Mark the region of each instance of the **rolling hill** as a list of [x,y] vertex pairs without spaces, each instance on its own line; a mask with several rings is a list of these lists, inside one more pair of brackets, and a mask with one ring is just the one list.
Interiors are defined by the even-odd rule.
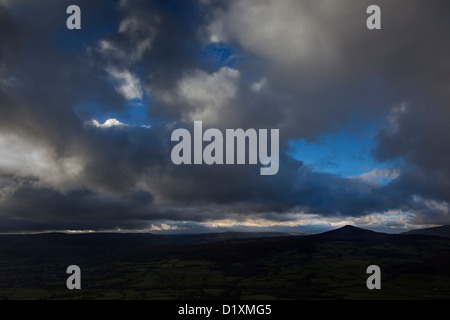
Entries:
[[[249,234],[220,234],[173,236],[126,234],[106,234],[64,235],[60,234],[0,236],[0,298],[7,299],[149,299],[180,300],[205,299],[372,299],[450,299],[450,239],[426,235],[380,233],[349,226],[341,228],[316,235],[296,236],[273,234],[269,237]],[[78,264],[82,271],[82,291],[68,291],[65,286],[66,274],[64,269],[70,264]],[[366,268],[373,264],[380,266],[382,273],[382,290],[368,290],[365,283],[367,277]]]
[[402,234],[413,235],[429,235],[434,236],[445,237],[450,238],[450,225],[446,225],[442,226],[434,227],[422,229],[418,229],[405,232]]

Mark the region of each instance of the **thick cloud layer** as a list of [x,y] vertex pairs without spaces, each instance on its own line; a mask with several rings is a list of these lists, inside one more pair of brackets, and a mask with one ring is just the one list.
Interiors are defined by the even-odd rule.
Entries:
[[[449,20],[446,14],[450,8],[448,1],[376,1],[382,10],[382,30],[370,31],[366,28],[366,9],[374,1],[274,1],[114,1],[108,2],[76,1],[2,1],[0,9],[0,232],[79,229],[145,229],[157,223],[171,221],[178,226],[217,220],[266,219],[275,222],[312,216],[330,220],[377,216],[397,212],[411,224],[449,224],[450,175],[449,171],[450,65]],[[192,130],[194,120],[202,120],[205,128],[263,128],[280,130],[280,171],[274,176],[259,176],[259,165],[174,165],[170,158],[172,131],[179,126]],[[289,143],[297,139],[314,141],[326,133],[332,135],[354,122],[378,126],[373,158],[381,164],[390,162],[395,173],[387,184],[380,184],[368,174],[354,177],[316,171],[289,155]],[[67,30],[65,10],[70,3],[79,5],[82,12],[82,30]]]

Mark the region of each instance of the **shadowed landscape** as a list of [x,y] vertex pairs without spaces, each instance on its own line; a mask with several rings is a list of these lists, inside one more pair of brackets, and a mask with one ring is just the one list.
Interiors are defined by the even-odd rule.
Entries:
[[[180,299],[184,300],[197,299],[435,299],[450,299],[450,240],[441,229],[441,237],[426,234],[429,230],[398,234],[379,233],[350,226],[316,235],[292,235],[277,233],[226,233],[191,235],[117,234],[112,233],[72,234],[55,233],[28,235],[0,235],[0,299]],[[66,287],[66,268],[74,263],[81,268],[82,289],[70,291]],[[373,263],[381,268],[381,290],[368,290],[366,286],[366,268]]]

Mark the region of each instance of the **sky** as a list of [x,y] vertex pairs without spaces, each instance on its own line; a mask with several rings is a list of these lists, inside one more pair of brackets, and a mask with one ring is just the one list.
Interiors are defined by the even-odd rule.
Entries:
[[[450,142],[450,41],[449,1],[443,0],[354,1],[350,0],[200,0],[145,1],[141,0],[67,1],[0,0],[0,233],[62,231],[72,232],[99,231],[185,233],[236,231],[318,232],[349,224],[369,229],[393,233],[421,227],[450,224]],[[276,175],[261,176],[256,165],[175,165],[171,160],[171,133],[179,127],[193,131],[193,121],[202,121],[204,129],[279,129],[280,157],[279,171]],[[381,30],[368,30],[366,8],[373,3],[381,8]],[[78,5],[81,10],[81,29],[69,30],[66,25],[68,5]]]

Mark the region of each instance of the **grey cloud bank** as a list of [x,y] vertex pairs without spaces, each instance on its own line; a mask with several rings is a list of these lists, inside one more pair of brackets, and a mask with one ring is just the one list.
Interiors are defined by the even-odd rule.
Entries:
[[[83,230],[144,229],[158,221],[170,221],[181,224],[225,219],[262,218],[272,221],[283,221],[298,213],[336,222],[335,218],[368,218],[369,223],[378,223],[372,215],[399,211],[400,224],[449,224],[450,179],[449,170],[450,73],[449,1],[375,1],[382,9],[383,29],[371,31],[366,28],[366,10],[371,1],[207,1],[173,1],[170,6],[162,1],[122,1],[110,4],[88,1],[76,1],[82,12],[83,29],[70,31],[65,28],[67,1],[0,1],[0,232],[79,229]],[[222,131],[231,128],[280,129],[279,169],[276,175],[263,176],[249,163],[236,166],[176,166],[171,159],[171,134],[175,129],[191,127],[194,120],[203,120],[204,130],[215,128]],[[355,120],[365,123],[379,122],[373,156],[381,163],[399,159],[398,175],[385,185],[374,184],[367,180],[316,171],[287,155],[289,141],[302,138],[315,142],[323,133],[334,134]],[[94,126],[92,120],[103,123],[98,117],[110,114],[126,114],[133,103],[144,108],[149,122],[146,126],[109,121],[107,126]],[[218,44],[231,48],[237,62],[233,65],[207,65],[201,53],[205,46]],[[84,103],[95,105],[95,110],[81,112],[75,107]]]

